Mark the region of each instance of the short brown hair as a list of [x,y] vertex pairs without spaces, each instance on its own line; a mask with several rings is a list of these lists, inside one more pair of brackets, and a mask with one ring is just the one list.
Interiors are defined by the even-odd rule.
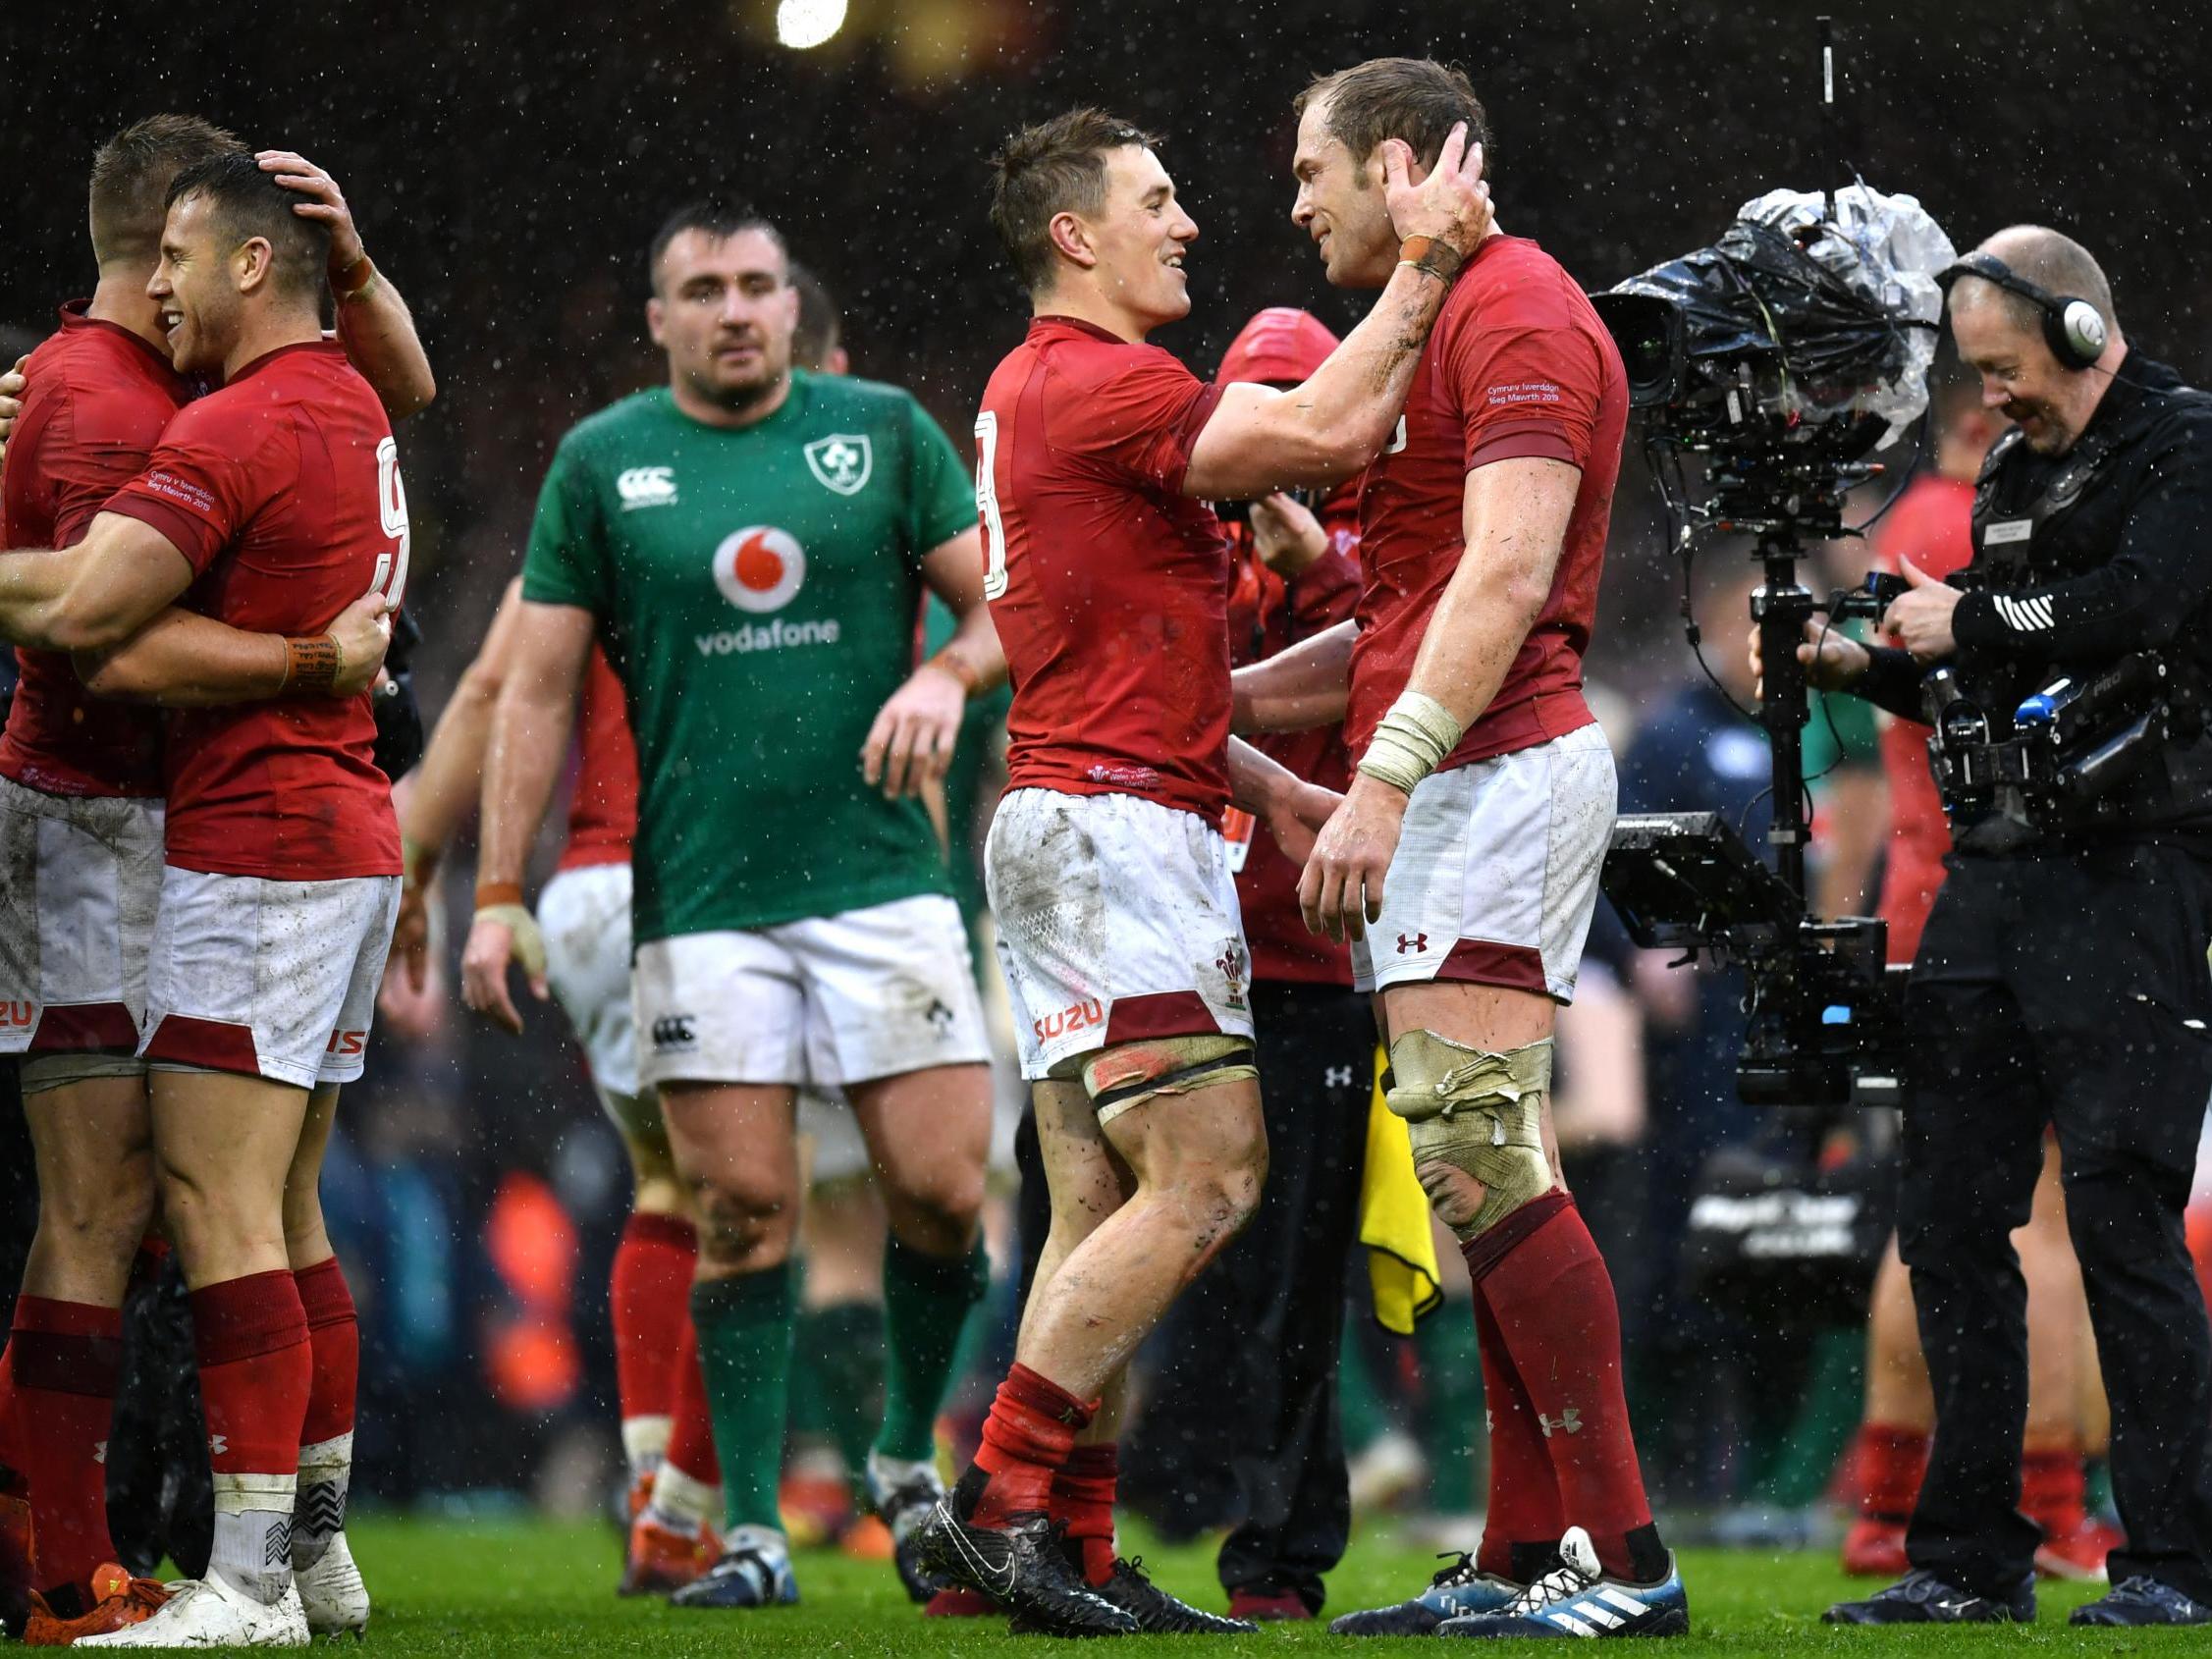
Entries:
[[1086,105],[1011,134],[992,158],[993,188],[990,218],[1025,289],[1034,294],[1050,285],[1053,270],[1050,225],[1061,211],[1095,215],[1105,203],[1106,152],[1128,145],[1157,148],[1162,140],[1128,122]]
[[1430,60],[1396,57],[1374,59],[1336,73],[1317,77],[1297,97],[1293,108],[1301,117],[1316,100],[1327,100],[1326,132],[1345,145],[1355,164],[1365,163],[1385,138],[1397,137],[1409,145],[1422,166],[1433,166],[1454,125],[1466,123],[1470,144],[1482,143],[1484,153],[1484,180],[1495,181],[1495,147],[1486,114],[1464,71]]
[[114,134],[95,152],[90,181],[90,226],[95,257],[102,264],[121,258],[151,257],[158,248],[169,186],[179,172],[219,155],[244,152],[245,145],[232,134],[199,117],[164,114],[146,117]]
[[295,204],[304,198],[277,183],[242,145],[238,150],[214,154],[177,173],[167,187],[168,205],[194,196],[207,200],[223,233],[234,239],[234,246],[257,237],[268,241],[272,249],[271,277],[275,291],[296,298],[319,298],[326,285],[332,233],[323,222],[294,212]]

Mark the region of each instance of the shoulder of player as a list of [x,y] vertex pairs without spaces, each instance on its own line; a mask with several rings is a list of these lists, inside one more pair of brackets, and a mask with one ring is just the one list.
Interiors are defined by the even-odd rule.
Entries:
[[804,382],[807,398],[802,423],[813,433],[888,430],[892,436],[902,435],[917,417],[927,418],[926,411],[912,392],[894,384],[842,375],[807,374]]
[[557,459],[586,465],[634,441],[643,433],[659,428],[669,415],[672,399],[664,386],[631,394],[583,417],[564,434],[556,448]]
[[1586,295],[1564,267],[1531,239],[1501,237],[1474,262],[1454,285],[1439,315],[1438,334],[1453,329],[1531,331],[1554,328],[1579,329],[1593,315]]
[[1126,378],[1164,376],[1194,380],[1198,378],[1178,357],[1163,348],[1148,343],[1131,343],[1084,335],[1040,343],[1039,357],[1049,378],[1077,393],[1093,393]]

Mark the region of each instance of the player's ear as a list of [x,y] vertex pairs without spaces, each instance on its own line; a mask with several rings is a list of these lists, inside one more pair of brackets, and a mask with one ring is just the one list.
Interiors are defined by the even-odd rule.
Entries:
[[1063,212],[1054,216],[1048,227],[1052,245],[1059,254],[1081,268],[1092,269],[1098,262],[1098,255],[1091,239],[1089,228],[1081,218],[1072,212]]
[[646,319],[651,340],[657,346],[664,346],[665,308],[661,299],[656,295],[648,299],[646,307]]
[[235,284],[241,294],[249,293],[261,287],[269,278],[275,257],[273,245],[266,238],[254,237],[240,244],[231,261]]

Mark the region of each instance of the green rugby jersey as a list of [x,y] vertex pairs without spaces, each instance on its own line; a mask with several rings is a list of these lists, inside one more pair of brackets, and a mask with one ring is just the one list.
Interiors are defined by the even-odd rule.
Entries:
[[943,432],[904,391],[866,381],[794,372],[787,401],[763,423],[736,431],[707,426],[681,414],[666,387],[627,398],[580,423],[562,441],[542,490],[522,577],[525,600],[588,609],[624,691],[640,764],[632,931],[637,941],[822,916],[948,888],[944,858],[919,801],[889,802],[861,780],[859,750],[879,708],[912,670],[922,556],[976,523],[972,477]]

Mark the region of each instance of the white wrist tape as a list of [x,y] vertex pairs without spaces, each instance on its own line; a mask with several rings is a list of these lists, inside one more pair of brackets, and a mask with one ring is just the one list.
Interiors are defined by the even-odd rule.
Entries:
[[1410,688],[1397,699],[1380,722],[1357,770],[1408,793],[1435,769],[1459,742],[1465,728],[1438,700]]

